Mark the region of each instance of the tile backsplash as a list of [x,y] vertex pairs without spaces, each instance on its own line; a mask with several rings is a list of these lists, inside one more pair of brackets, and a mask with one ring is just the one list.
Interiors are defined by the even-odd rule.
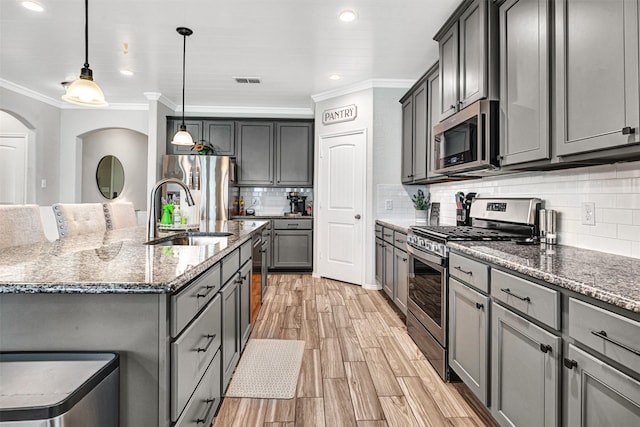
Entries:
[[255,209],[257,215],[280,215],[290,211],[290,205],[287,197],[288,193],[293,191],[298,192],[303,196],[307,196],[306,203],[307,206],[311,205],[313,210],[313,188],[281,188],[241,187],[235,189],[232,193],[232,201],[235,196],[243,197],[245,204],[245,209]]
[[[379,185],[377,189],[377,218],[413,218],[413,208],[409,195],[415,193],[418,188],[424,188],[431,193],[431,201],[440,203],[440,224],[455,224],[455,201],[454,196],[457,191],[476,192],[481,196],[518,197],[537,197],[543,199],[545,208],[557,210],[558,243],[622,255],[640,258],[640,161],[545,172],[528,172],[497,176],[480,179],[419,186]],[[595,225],[582,225],[582,203],[591,202],[595,204]],[[393,210],[386,209],[385,200],[392,200]]]

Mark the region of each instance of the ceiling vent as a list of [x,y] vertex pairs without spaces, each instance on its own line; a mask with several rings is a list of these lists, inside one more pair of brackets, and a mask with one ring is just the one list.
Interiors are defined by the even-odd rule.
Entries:
[[260,84],[262,80],[258,77],[234,77],[234,80],[239,84]]

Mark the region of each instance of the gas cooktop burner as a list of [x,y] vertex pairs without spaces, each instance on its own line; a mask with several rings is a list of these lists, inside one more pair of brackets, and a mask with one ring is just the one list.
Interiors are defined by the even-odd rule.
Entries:
[[411,226],[414,234],[426,237],[438,238],[445,241],[479,241],[486,240],[490,241],[511,240],[524,237],[520,234],[512,233],[501,230],[484,228],[469,226]]

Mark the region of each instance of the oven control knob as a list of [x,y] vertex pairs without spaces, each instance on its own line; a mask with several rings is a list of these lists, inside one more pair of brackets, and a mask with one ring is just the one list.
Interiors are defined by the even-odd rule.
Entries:
[[419,246],[424,247],[426,247],[426,243],[424,239],[420,238],[419,237],[418,242]]
[[407,241],[411,244],[415,244],[417,240],[418,239],[414,236],[408,236]]
[[426,242],[425,243],[425,248],[430,251],[432,250],[433,244],[432,242],[428,241]]

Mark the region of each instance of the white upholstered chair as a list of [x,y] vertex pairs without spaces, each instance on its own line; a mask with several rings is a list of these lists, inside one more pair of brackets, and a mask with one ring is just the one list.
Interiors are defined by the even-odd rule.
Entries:
[[66,204],[59,203],[52,206],[60,238],[63,239],[72,236],[106,231],[106,222],[102,204],[98,203]]
[[29,244],[47,241],[44,231],[41,219],[39,206],[35,205],[0,205],[0,248],[4,248]]
[[104,203],[103,206],[107,230],[112,230],[122,228],[137,226],[137,218],[133,204],[129,202],[117,202],[115,203]]

